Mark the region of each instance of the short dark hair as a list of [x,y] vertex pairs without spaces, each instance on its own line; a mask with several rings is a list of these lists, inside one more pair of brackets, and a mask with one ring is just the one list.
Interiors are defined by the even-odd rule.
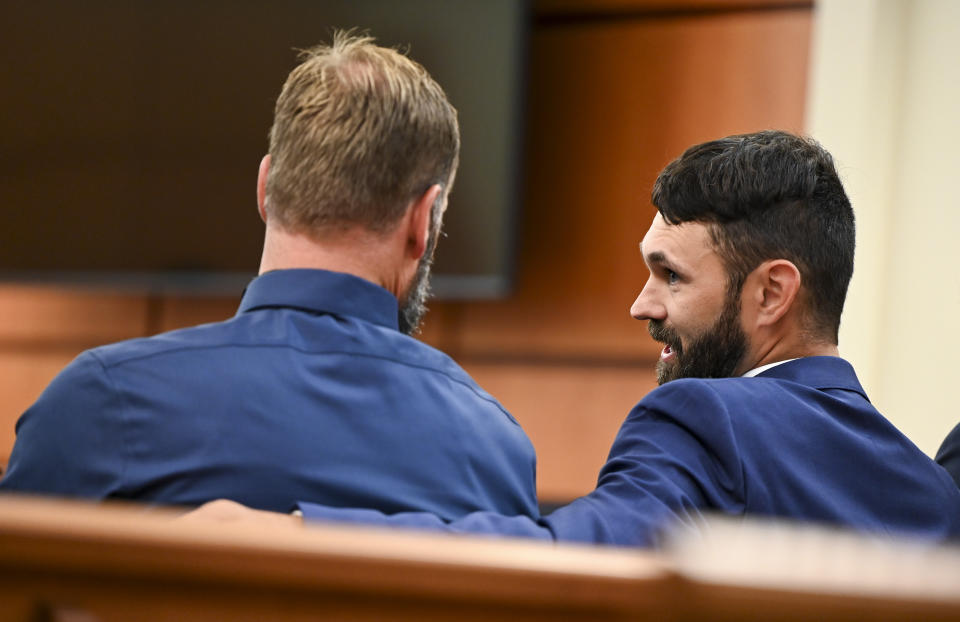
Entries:
[[747,277],[761,262],[772,259],[787,259],[796,265],[808,296],[810,328],[836,343],[841,314],[854,263],[855,233],[854,215],[830,154],[814,140],[785,132],[768,130],[755,133],[731,136],[691,147],[662,171],[653,187],[651,200],[667,223],[699,222],[709,224],[712,240],[727,268],[729,291],[738,295]]

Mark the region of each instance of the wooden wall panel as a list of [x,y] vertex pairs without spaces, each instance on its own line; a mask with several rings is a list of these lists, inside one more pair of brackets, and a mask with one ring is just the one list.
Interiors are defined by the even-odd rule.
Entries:
[[735,11],[779,9],[789,7],[795,7],[808,9],[813,6],[813,0],[742,0],[735,2],[728,0],[534,0],[533,4],[536,14],[541,17],[574,15],[582,19],[600,16],[623,16],[644,13],[654,16],[664,13],[691,13],[701,11]]
[[651,366],[587,366],[539,364],[487,364],[467,363],[466,370],[485,388],[498,398],[517,419],[534,442],[538,457],[538,493],[542,502],[559,502],[579,496],[593,489],[617,431],[630,410],[640,398],[655,386],[654,372]]
[[73,343],[90,346],[126,338],[142,335],[145,328],[147,306],[146,297],[109,293],[105,291],[9,284],[0,284],[0,346]]
[[157,326],[150,332],[161,332],[201,324],[226,320],[236,314],[240,301],[240,296],[232,297],[205,298],[201,297],[164,297],[158,301]]
[[527,192],[516,294],[507,301],[464,305],[458,354],[463,357],[501,353],[524,354],[533,353],[593,358],[625,357],[648,361],[659,351],[640,326],[629,317],[627,310],[648,276],[636,249],[655,212],[648,199],[658,170],[692,144],[730,134],[775,127],[798,131],[802,128],[810,25],[810,12],[790,10],[680,17],[541,26],[534,31],[531,56],[527,175]]

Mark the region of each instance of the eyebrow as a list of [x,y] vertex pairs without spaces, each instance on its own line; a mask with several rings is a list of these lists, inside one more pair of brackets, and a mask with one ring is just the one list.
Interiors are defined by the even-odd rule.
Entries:
[[672,263],[662,251],[654,251],[648,254],[645,254],[643,248],[643,243],[639,242],[639,248],[641,255],[647,263],[652,264],[665,265],[671,265]]
[[665,254],[659,251],[655,251],[645,256],[648,262],[656,264],[670,264],[670,263]]

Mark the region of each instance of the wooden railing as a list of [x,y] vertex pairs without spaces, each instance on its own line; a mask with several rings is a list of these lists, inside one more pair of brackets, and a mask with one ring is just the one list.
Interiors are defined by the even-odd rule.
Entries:
[[[259,526],[182,523],[168,510],[0,496],[0,619],[13,621],[228,620],[641,620],[765,620],[774,619],[941,620],[960,619],[960,552],[949,548],[876,543],[845,534],[844,546],[834,547],[833,534],[799,537],[790,530],[749,544],[752,532],[739,527],[713,530],[720,539],[685,539],[665,553],[336,526],[266,530]],[[835,557],[838,551],[845,556],[838,571],[816,572],[817,556]],[[906,550],[911,581],[886,568]],[[840,580],[819,582],[797,577],[797,567],[782,568],[784,558],[796,561],[815,577]],[[807,553],[801,558],[790,549],[799,542]],[[915,572],[937,574],[932,582]],[[896,583],[901,587],[886,589],[884,581]]]

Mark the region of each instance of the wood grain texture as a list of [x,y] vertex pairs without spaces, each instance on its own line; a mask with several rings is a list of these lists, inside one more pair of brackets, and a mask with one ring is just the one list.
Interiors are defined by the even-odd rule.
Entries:
[[265,619],[404,620],[430,619],[585,620],[629,620],[662,606],[661,593],[669,581],[655,556],[641,552],[331,526],[308,529],[262,529],[257,525],[176,523],[165,510],[148,514],[142,507],[97,506],[70,502],[7,497],[0,499],[0,598],[4,604],[4,620],[29,620],[40,602],[65,611],[84,612],[101,620],[261,620]]
[[[849,621],[956,620],[960,614],[960,598],[952,588],[960,578],[960,549],[887,537],[877,538],[814,527],[743,520],[708,520],[703,530],[681,533],[660,552],[315,524],[310,529],[254,523],[187,523],[174,520],[175,512],[140,506],[104,505],[0,496],[0,618],[13,621],[64,620],[102,621],[221,620],[477,620],[557,621],[592,620],[730,621],[799,620]],[[807,581],[787,580],[802,574]]]

